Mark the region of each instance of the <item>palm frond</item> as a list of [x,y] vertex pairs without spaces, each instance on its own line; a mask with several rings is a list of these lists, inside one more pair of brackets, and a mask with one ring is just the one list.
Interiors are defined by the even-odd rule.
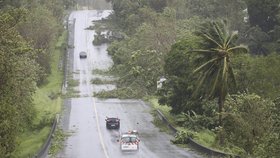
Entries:
[[202,35],[207,39],[216,44],[217,46],[222,48],[222,45],[221,45],[214,39],[205,33]]
[[211,96],[212,96],[217,86],[218,81],[220,76],[221,68],[222,67],[219,67],[215,78],[214,83],[209,94]]
[[223,65],[222,76],[221,83],[222,81],[221,86],[221,93],[220,91],[221,96],[223,96],[225,92],[225,88],[227,88],[227,86],[228,72],[227,74],[228,69],[227,58],[225,57],[223,61]]
[[199,82],[198,83],[192,95],[192,97],[196,97],[198,93],[198,91],[203,84],[207,76],[207,74],[206,73],[202,73],[198,79]]
[[248,53],[249,52],[248,47],[243,45],[238,45],[240,46],[235,46],[228,49],[228,52],[241,53]]
[[205,84],[205,81],[209,75],[210,71],[211,72],[214,65],[213,63],[209,68],[210,69],[208,69],[203,73],[202,73],[198,79],[198,82],[200,83],[198,83],[194,92],[192,96],[193,96],[193,97],[197,95],[198,91],[203,84],[204,82]]
[[[214,58],[206,62],[194,70],[193,73],[196,73],[202,70],[202,69],[216,61],[218,58]],[[212,64],[211,68],[213,66]]]
[[214,48],[211,50],[218,52],[225,52],[225,50],[223,49],[218,48]]
[[213,25],[214,30],[217,35],[217,36],[219,39],[221,43],[224,43],[225,33],[220,27],[218,24],[219,23],[214,22]]
[[222,82],[226,81],[225,80],[225,78],[227,74],[227,61],[225,60],[227,60],[225,56],[223,59],[223,64],[222,77]]
[[228,47],[232,41],[232,39],[238,35],[238,31],[234,31],[228,38],[225,43],[225,46]]
[[208,53],[216,53],[216,52],[212,50],[208,50],[199,49],[195,50],[189,51],[190,52],[203,53],[201,54]]

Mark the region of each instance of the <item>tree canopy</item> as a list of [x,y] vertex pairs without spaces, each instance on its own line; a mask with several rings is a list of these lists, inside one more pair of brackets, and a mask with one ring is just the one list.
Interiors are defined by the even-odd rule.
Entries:
[[[279,97],[278,91],[279,65],[278,61],[279,55],[279,0],[240,0],[236,1],[224,0],[162,0],[155,1],[143,0],[139,1],[127,0],[113,0],[112,4],[114,12],[110,19],[115,22],[115,31],[124,36],[111,44],[108,50],[114,61],[113,69],[121,73],[119,87],[131,86],[135,90],[140,87],[145,87],[140,94],[151,95],[159,95],[159,103],[171,106],[171,112],[177,116],[179,124],[189,129],[197,130],[206,129],[214,131],[218,134],[223,134],[225,141],[224,145],[231,149],[233,144],[239,150],[237,154],[258,155],[265,157],[275,156],[278,152],[270,153],[263,150],[268,148],[267,143],[273,139],[279,137],[274,126],[278,119],[274,112],[274,100]],[[161,89],[155,90],[157,80],[162,76],[166,78]],[[257,121],[259,133],[252,134],[252,129],[255,128],[253,121]],[[270,135],[262,130],[268,127],[274,132]],[[258,115],[271,124],[265,125],[263,121],[258,121]],[[275,152],[275,145],[280,141],[273,141],[273,147],[269,149]],[[257,107],[253,110],[249,103],[256,103]],[[223,122],[218,124],[218,115]],[[242,138],[238,137],[239,132],[243,133]],[[241,129],[231,129],[238,125]],[[266,113],[260,115],[261,109]],[[245,55],[239,52],[250,52]],[[223,129],[218,127],[224,123]],[[247,138],[248,142],[240,141]],[[255,102],[262,102],[262,106]],[[275,117],[266,117],[271,114]],[[232,98],[235,102],[229,101]],[[181,120],[186,120],[183,124]],[[242,127],[247,125],[248,128]],[[263,137],[263,139],[256,138]]]
[[1,12],[0,17],[0,44],[1,42],[0,51],[0,99],[0,114],[1,125],[0,134],[1,138],[0,149],[0,157],[7,157],[14,150],[16,145],[15,140],[16,137],[21,128],[31,122],[33,117],[34,109],[32,105],[32,96],[36,88],[37,75],[38,69],[38,65],[35,60],[35,53],[31,46],[22,38],[16,28],[17,22],[18,19],[14,18],[11,14]]

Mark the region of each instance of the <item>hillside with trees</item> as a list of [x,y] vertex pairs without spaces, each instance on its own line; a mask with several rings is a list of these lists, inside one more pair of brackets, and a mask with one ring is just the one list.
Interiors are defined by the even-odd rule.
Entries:
[[[207,145],[214,148],[240,155],[244,157],[279,157],[280,137],[279,139],[280,104],[279,100],[280,78],[279,30],[280,24],[279,0],[239,0],[235,1],[225,0],[142,0],[138,1],[128,0],[111,0],[113,12],[109,19],[104,22],[111,33],[113,41],[108,49],[109,53],[114,61],[114,65],[111,71],[119,74],[118,89],[108,93],[104,92],[95,95],[106,97],[114,95],[121,98],[142,98],[148,96],[157,96],[160,104],[169,106],[171,115],[175,118],[176,125],[188,134],[179,136],[180,140],[174,140],[175,143],[185,143],[185,138],[189,136],[199,140],[198,132],[207,131],[214,137],[213,141]],[[157,81],[163,76],[167,79],[163,84],[163,88],[157,89]]]
[[[51,73],[51,56],[54,56],[54,46],[58,38],[63,32],[63,27],[62,23],[65,16],[65,9],[75,4],[74,1],[68,0],[61,1],[57,0],[44,1],[38,0],[24,1],[4,0],[0,2],[0,89],[0,157],[17,157],[21,155],[15,155],[11,154],[20,146],[24,134],[30,132],[29,135],[33,135],[46,127],[50,126],[50,120],[41,117],[35,106],[34,100],[34,96],[39,87],[46,85],[49,82],[47,78]],[[28,148],[33,148],[33,146],[28,146]]]

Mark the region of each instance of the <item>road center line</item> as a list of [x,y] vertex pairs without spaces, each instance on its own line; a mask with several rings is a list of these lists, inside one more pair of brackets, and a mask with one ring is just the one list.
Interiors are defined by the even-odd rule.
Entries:
[[98,132],[99,137],[102,148],[104,152],[106,158],[109,158],[108,153],[105,147],[104,140],[103,142],[103,137],[101,133],[99,121],[98,117],[98,113],[96,108],[95,99],[93,98],[92,97],[94,109],[96,117],[96,121]]
[[[102,148],[105,155],[105,158],[109,158],[108,153],[105,147],[105,145],[103,139],[103,135],[102,137],[99,121],[98,114],[96,106],[94,97],[92,98],[93,102],[93,105],[96,118],[96,124],[97,126],[98,134]],[[88,37],[88,34],[86,31],[86,46],[88,55],[90,55],[89,53],[88,42],[89,44],[88,39],[89,41]],[[88,20],[89,18],[87,13],[87,18],[85,22],[86,22],[86,26],[88,26]],[[90,93],[90,90],[89,91]]]

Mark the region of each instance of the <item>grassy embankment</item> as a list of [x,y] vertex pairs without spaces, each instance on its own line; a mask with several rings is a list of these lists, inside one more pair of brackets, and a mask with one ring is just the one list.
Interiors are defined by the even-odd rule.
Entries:
[[[240,153],[241,149],[233,145],[232,145],[229,147],[222,147],[217,144],[216,137],[217,137],[215,133],[213,131],[205,129],[197,132],[198,131],[193,131],[186,128],[180,127],[176,124],[176,116],[175,116],[170,113],[171,107],[160,105],[159,106],[158,99],[155,97],[151,97],[149,98],[145,98],[145,100],[149,102],[154,110],[159,109],[167,119],[171,125],[177,129],[179,131],[184,131],[187,133],[192,133],[193,137],[193,140],[202,145],[209,148],[225,152],[226,153],[231,153],[236,154]],[[162,130],[168,132],[170,131],[165,124],[164,124],[157,118],[156,117],[154,122],[156,126],[157,126]],[[187,147],[187,145],[186,145],[180,145],[178,146]]]
[[37,112],[33,124],[34,128],[24,130],[24,132],[18,137],[19,145],[14,154],[16,157],[20,157],[25,158],[34,155],[41,147],[47,138],[51,128],[52,121],[56,114],[60,112],[63,99],[61,97],[61,87],[63,79],[63,73],[61,65],[59,64],[64,52],[63,51],[63,47],[66,41],[67,32],[65,31],[59,38],[52,50],[51,70],[51,74],[47,78],[48,83],[44,85],[37,89],[36,93],[34,95],[34,101],[35,107]]
[[[192,131],[185,128],[180,127],[176,125],[176,120],[175,116],[170,113],[171,107],[160,105],[159,106],[158,99],[155,97],[150,97],[152,98],[147,98],[147,101],[151,104],[152,108],[160,110],[167,119],[171,125],[177,129],[178,130],[184,130],[184,131],[193,133],[195,136],[194,140],[199,143],[205,146],[209,147],[213,147],[215,144],[215,135],[212,131],[206,130],[204,130],[197,132]],[[165,131],[169,130],[162,124],[158,121],[156,119],[156,125],[158,126]]]

